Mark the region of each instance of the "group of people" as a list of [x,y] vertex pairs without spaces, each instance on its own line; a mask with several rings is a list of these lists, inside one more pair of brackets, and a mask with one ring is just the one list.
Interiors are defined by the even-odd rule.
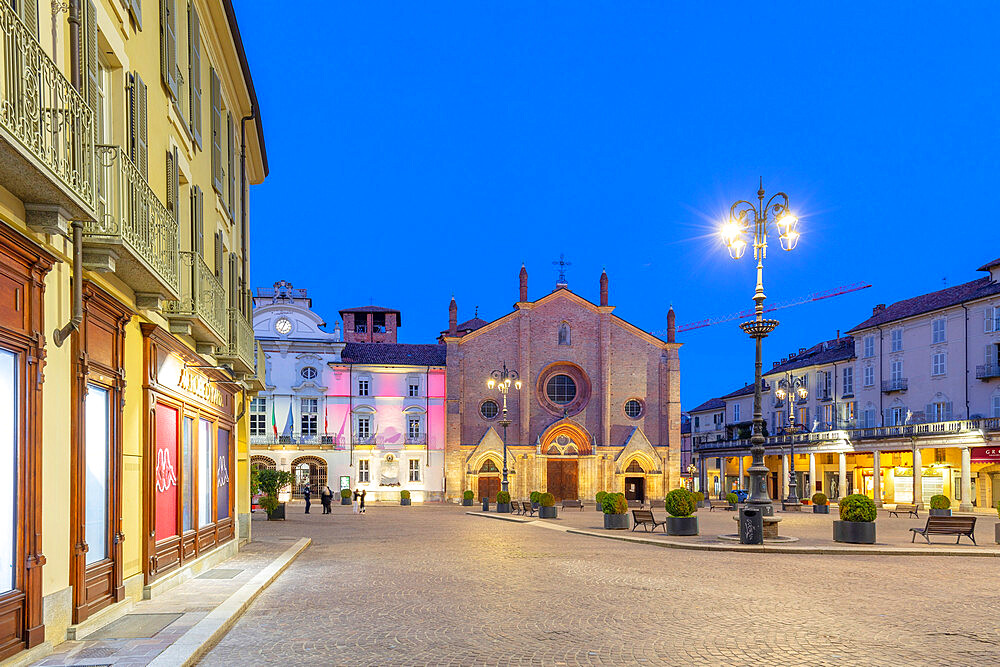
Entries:
[[[352,492],[353,500],[353,510],[355,514],[365,514],[365,502],[366,490],[362,489],[356,489]],[[321,492],[321,502],[323,509],[323,514],[331,514],[332,510],[333,492],[328,485],[323,485]],[[312,492],[310,483],[305,483],[302,488],[302,491],[305,502],[305,514],[309,514],[311,506],[311,496]]]

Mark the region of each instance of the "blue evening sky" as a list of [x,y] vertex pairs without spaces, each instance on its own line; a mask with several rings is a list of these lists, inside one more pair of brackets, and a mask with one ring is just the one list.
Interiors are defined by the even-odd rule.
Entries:
[[[530,299],[551,291],[558,273],[551,262],[566,253],[569,288],[596,303],[601,267],[607,267],[614,313],[647,330],[663,330],[668,306],[673,302],[679,324],[752,307],[754,267],[749,257],[733,262],[713,232],[734,199],[753,197],[761,175],[768,193],[784,189],[800,218],[801,243],[791,254],[772,243],[765,270],[766,295],[777,302],[859,280],[874,284],[865,291],[775,312],[782,325],[765,342],[765,367],[777,358],[847,330],[870,315],[872,306],[975,279],[977,267],[1000,255],[996,216],[1000,5],[992,3],[455,2],[313,2],[311,19],[299,11],[276,11],[272,3],[240,0],[237,10],[262,110],[271,174],[251,192],[252,284],[265,287],[282,278],[307,289],[332,326],[339,309],[372,303],[402,310],[401,342],[432,342],[447,323],[449,298],[456,295],[460,321],[478,314],[489,321],[511,311],[522,260],[528,267]],[[684,409],[752,381],[753,343],[731,322],[680,335]]]

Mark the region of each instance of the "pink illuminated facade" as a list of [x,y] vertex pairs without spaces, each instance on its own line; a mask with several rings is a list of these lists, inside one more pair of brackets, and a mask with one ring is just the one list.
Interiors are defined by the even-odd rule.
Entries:
[[[379,342],[344,342],[339,321],[330,332],[322,318],[314,312],[306,291],[281,281],[272,288],[258,289],[254,301],[254,326],[266,357],[266,390],[253,399],[250,408],[251,465],[291,470],[297,476],[296,494],[307,480],[315,492],[326,483],[336,492],[341,488],[365,488],[369,500],[398,502],[401,489],[409,490],[414,503],[443,499],[445,416],[445,346],[400,344],[395,342],[395,328]],[[398,311],[379,310],[393,313],[398,323]]]

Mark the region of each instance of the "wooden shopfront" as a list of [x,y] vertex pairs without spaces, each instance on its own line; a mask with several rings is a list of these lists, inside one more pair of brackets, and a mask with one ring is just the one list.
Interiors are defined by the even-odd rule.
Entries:
[[155,325],[145,323],[142,328],[145,379],[144,394],[145,479],[146,483],[144,522],[146,527],[145,572],[147,585],[235,537],[234,484],[230,472],[235,470],[235,395],[239,388],[225,370],[207,366],[206,362],[168,332]]
[[44,375],[46,333],[43,319],[44,277],[56,261],[53,257],[0,222],[0,505],[7,510],[0,515],[0,660],[44,641],[42,610],[42,566],[46,563],[41,551],[42,390]]

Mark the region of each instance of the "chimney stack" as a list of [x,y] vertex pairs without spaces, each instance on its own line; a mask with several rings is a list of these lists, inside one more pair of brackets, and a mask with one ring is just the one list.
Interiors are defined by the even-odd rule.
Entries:
[[600,279],[600,306],[608,306],[608,277],[605,269],[602,272]]
[[675,343],[676,334],[675,313],[671,305],[668,311],[667,318],[667,343]]
[[453,295],[449,307],[449,336],[457,336],[457,317],[458,307]]
[[885,304],[877,304],[873,309],[873,316],[876,315],[885,310],[886,307]]
[[528,302],[528,275],[524,264],[522,262],[522,265],[519,276],[519,302]]
[[806,352],[806,348],[802,347],[800,347],[798,351],[798,354],[801,355],[805,353]]

